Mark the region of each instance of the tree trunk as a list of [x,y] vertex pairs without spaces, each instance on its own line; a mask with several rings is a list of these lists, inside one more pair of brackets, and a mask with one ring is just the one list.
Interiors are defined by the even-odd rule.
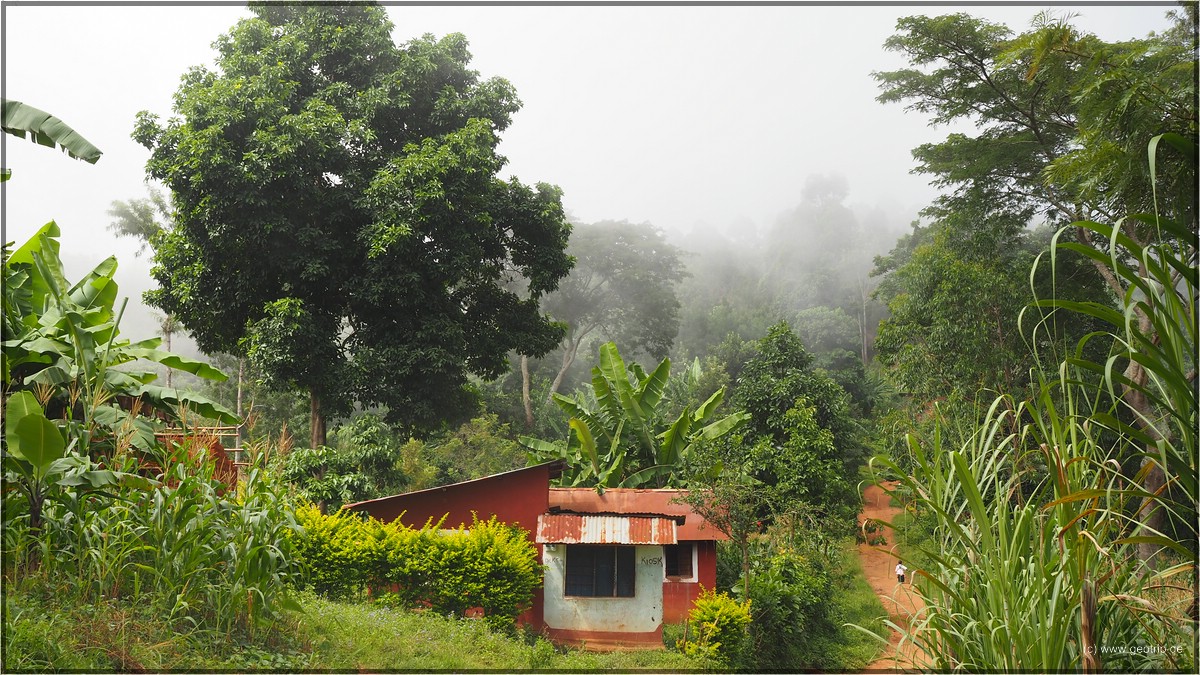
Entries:
[[321,408],[320,399],[315,390],[310,390],[310,427],[311,431],[310,440],[313,449],[326,445],[327,441],[325,419],[322,413]]
[[[1135,412],[1135,425],[1148,434],[1153,441],[1161,440],[1158,430],[1148,421],[1151,417],[1151,407],[1145,395],[1139,389],[1147,384],[1148,376],[1141,364],[1131,360],[1124,374],[1131,384],[1122,384],[1122,400]],[[1145,499],[1138,511],[1138,520],[1145,534],[1152,535],[1162,531],[1165,513],[1156,499]],[[1142,467],[1145,471],[1141,486],[1148,493],[1157,495],[1165,483],[1163,469],[1154,462],[1155,447],[1151,442],[1146,449],[1148,456],[1143,462]],[[1092,259],[1093,266],[1117,297],[1122,297],[1126,289],[1107,263]],[[1143,335],[1151,336],[1152,321],[1145,309],[1137,308],[1138,329]],[[1139,559],[1149,561],[1162,547],[1152,543],[1140,543],[1137,548]],[[1093,242],[1090,231],[1078,226],[1076,230],[1082,242],[1104,253],[1106,248]],[[1144,277],[1147,273],[1143,263],[1138,272]]]
[[[1132,384],[1122,384],[1122,398],[1135,413],[1135,423],[1138,428],[1149,435],[1152,441],[1146,449],[1147,455],[1141,466],[1144,473],[1141,484],[1142,489],[1152,495],[1160,496],[1165,483],[1165,475],[1162,467],[1154,460],[1155,449],[1153,441],[1161,440],[1158,430],[1150,422],[1152,410],[1146,395],[1138,388],[1147,385],[1148,376],[1141,364],[1131,361],[1124,374]],[[1155,536],[1162,532],[1165,519],[1165,512],[1157,498],[1146,498],[1138,510],[1138,520],[1144,535]],[[1153,543],[1138,543],[1138,558],[1153,565],[1152,558],[1162,549],[1161,545]],[[1141,332],[1148,334],[1150,321],[1142,315],[1139,319]]]
[[562,358],[562,365],[551,385],[547,397],[547,403],[552,402],[554,393],[556,393],[561,385],[566,373],[574,361],[580,341],[582,340],[582,336],[574,341],[568,341],[567,345]]
[[526,428],[532,430],[534,423],[534,419],[532,407],[530,387],[531,387],[530,375],[527,355],[521,355],[522,391],[522,400],[524,409]]
[[[1138,520],[1145,535],[1156,536],[1162,532],[1165,520],[1165,512],[1158,500],[1148,498],[1143,501],[1138,514]],[[1142,470],[1146,472],[1141,485],[1142,489],[1151,494],[1160,496],[1166,481],[1164,472],[1161,466],[1151,458],[1145,458],[1142,464]],[[1163,548],[1160,544],[1144,542],[1138,544],[1138,557],[1152,566],[1156,567],[1155,555]]]
[[744,598],[750,598],[750,564],[749,555],[748,538],[742,538],[739,542],[742,555],[743,581]]

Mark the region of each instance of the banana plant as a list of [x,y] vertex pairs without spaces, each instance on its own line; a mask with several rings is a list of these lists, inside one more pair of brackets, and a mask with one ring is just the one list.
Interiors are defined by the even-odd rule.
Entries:
[[119,325],[125,305],[116,306],[118,288],[114,278],[117,262],[110,256],[72,286],[66,279],[59,255],[59,227],[51,221],[23,246],[4,260],[6,288],[1,352],[5,393],[27,390],[48,391],[67,419],[79,423],[80,451],[86,451],[96,424],[112,419],[109,402],[113,396],[135,397],[171,414],[183,406],[200,415],[230,423],[238,423],[236,414],[204,397],[158,386],[155,371],[137,367],[139,362],[153,362],[207,379],[224,380],[226,376],[205,363],[159,350],[159,338],[134,342],[120,337]]
[[86,457],[72,452],[78,441],[78,436],[67,442],[62,428],[46,417],[43,409],[32,392],[22,391],[10,396],[5,405],[5,438],[6,451],[2,460],[7,481],[16,484],[25,494],[29,501],[30,529],[35,532],[40,530],[42,522],[42,508],[47,498],[56,496],[55,489],[72,487],[77,495],[86,492],[103,493],[104,489],[121,485],[132,487],[147,488],[157,483],[138,475],[101,468]]
[[636,363],[627,368],[615,343],[609,342],[599,348],[599,363],[592,371],[591,397],[579,392],[574,398],[555,393],[554,400],[570,418],[571,435],[565,446],[527,437],[519,439],[539,457],[564,459],[567,465],[563,481],[573,485],[593,485],[599,488],[616,487],[666,486],[678,482],[687,466],[693,445],[697,442],[714,440],[734,430],[749,417],[744,413],[735,413],[714,421],[715,412],[724,397],[724,389],[715,393],[694,411],[689,406],[669,425],[663,418],[664,396],[670,378],[671,362],[665,358],[650,374]]
[[[103,153],[60,119],[34,107],[15,100],[3,99],[0,103],[0,128],[6,133],[23,138],[27,137],[39,144],[50,147],[59,147],[70,156],[95,164]],[[11,176],[11,171],[7,168],[0,168],[0,182],[7,181]]]

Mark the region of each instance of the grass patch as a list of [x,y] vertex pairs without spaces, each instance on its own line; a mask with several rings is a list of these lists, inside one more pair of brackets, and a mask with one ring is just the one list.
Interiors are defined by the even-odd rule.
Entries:
[[4,656],[3,670],[7,672],[35,671],[76,672],[90,672],[112,669],[111,662],[102,648],[84,648],[78,642],[79,628],[70,618],[60,614],[46,611],[38,604],[6,594],[4,608],[3,652]]
[[[832,660],[840,671],[851,672],[860,670],[877,659],[884,651],[889,630],[884,623],[887,613],[875,592],[866,579],[853,540],[849,539],[842,544],[840,565],[836,568],[834,577],[835,591],[833,595],[834,615],[840,618],[839,637],[833,647]],[[865,634],[855,626],[860,627],[880,637],[881,641]]]
[[202,630],[175,632],[149,609],[109,598],[94,604],[77,603],[64,591],[8,582],[5,588],[2,672],[169,672],[173,671],[272,672],[369,670],[386,671],[456,671],[487,669],[510,672],[533,670],[560,671],[699,671],[698,663],[675,650],[601,653],[559,649],[538,635],[499,634],[480,621],[455,619],[427,612],[415,612],[356,603],[334,602],[308,593],[299,598],[304,611],[285,622],[250,635]]
[[557,649],[543,638],[507,636],[489,630],[482,621],[453,619],[428,612],[415,612],[361,604],[336,602],[310,595],[301,599],[306,612],[300,622],[300,636],[311,644],[311,660],[307,668],[319,670],[446,670],[493,669],[509,671],[524,670],[697,670],[698,664],[676,650],[598,653]]
[[163,672],[185,670],[297,670],[310,661],[294,637],[295,624],[284,624],[261,630],[255,639],[237,632],[221,633],[210,629],[176,631],[159,615],[143,604],[103,597],[94,602],[81,602],[66,589],[55,589],[26,581],[6,584],[4,600],[3,659],[0,669],[6,672]]
[[[490,669],[501,671],[703,671],[704,665],[673,649],[682,629],[664,627],[666,650],[599,653],[557,648],[540,636],[496,633],[479,620],[461,620],[435,614],[328,600],[310,593],[299,596],[304,611],[275,626],[258,630],[254,636],[205,630],[175,631],[149,608],[108,597],[95,604],[74,601],[69,589],[44,587],[26,582],[5,584],[3,672],[60,671],[83,672],[157,672],[206,670],[229,672],[463,670]],[[828,655],[839,671],[856,671],[873,661],[881,650],[878,642],[846,624],[854,624],[885,636],[883,608],[865,581],[852,543],[844,543],[834,579],[833,611],[841,627]]]

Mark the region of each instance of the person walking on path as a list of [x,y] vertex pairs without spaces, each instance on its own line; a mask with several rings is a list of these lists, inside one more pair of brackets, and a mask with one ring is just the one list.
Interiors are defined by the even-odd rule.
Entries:
[[905,581],[905,575],[907,568],[902,562],[898,562],[896,566],[895,571],[897,577],[898,583],[903,584]]

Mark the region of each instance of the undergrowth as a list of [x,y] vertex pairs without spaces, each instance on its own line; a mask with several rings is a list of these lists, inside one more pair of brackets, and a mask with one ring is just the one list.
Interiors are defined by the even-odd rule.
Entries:
[[296,637],[297,621],[293,618],[252,636],[242,631],[223,632],[211,629],[182,629],[166,623],[155,608],[124,598],[102,597],[92,602],[79,603],[70,590],[20,583],[6,583],[4,602],[3,651],[3,672],[164,672],[185,670],[242,671],[249,670],[292,671],[309,667],[310,657]]
[[468,619],[457,619],[428,612],[409,611],[355,603],[344,603],[307,595],[301,599],[306,612],[300,626],[300,635],[310,643],[312,651],[311,667],[320,670],[442,670],[491,669],[505,671],[536,670],[562,671],[575,670],[696,670],[699,664],[677,651],[647,651],[596,653],[556,648],[543,638],[533,635],[522,638],[509,637],[490,630],[483,621]]

